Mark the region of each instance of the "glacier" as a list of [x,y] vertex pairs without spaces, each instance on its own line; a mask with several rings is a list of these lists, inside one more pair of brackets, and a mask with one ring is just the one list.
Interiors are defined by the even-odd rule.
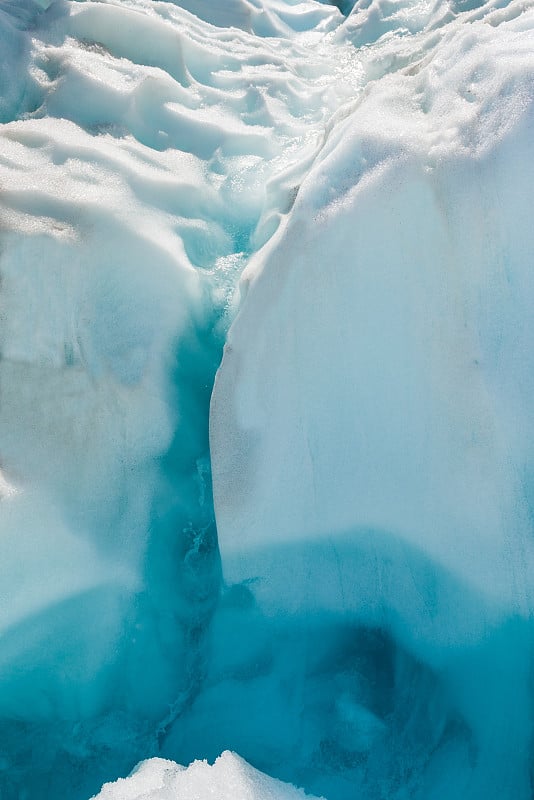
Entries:
[[532,419],[533,361],[534,9],[528,0],[371,0],[332,3],[307,0],[0,0],[0,799],[156,798],[283,800],[313,795],[331,800],[529,800],[533,792],[533,504]]

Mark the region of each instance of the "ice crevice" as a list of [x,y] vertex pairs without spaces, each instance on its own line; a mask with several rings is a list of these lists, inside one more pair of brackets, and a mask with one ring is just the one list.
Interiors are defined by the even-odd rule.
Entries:
[[0,670],[0,795],[3,800],[80,799],[103,798],[292,800],[306,792],[332,800],[530,800],[532,788],[532,420],[532,251],[534,12],[523,0],[477,2],[382,0],[330,4],[313,0],[181,0],[0,0]]

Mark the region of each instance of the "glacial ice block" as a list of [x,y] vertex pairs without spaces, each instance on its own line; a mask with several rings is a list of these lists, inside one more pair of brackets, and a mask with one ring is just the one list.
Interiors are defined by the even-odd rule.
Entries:
[[[534,199],[532,11],[513,3],[498,9],[490,3],[455,17],[430,6],[401,36],[391,35],[390,8],[374,3],[368,16],[357,6],[335,36],[370,45],[361,51],[364,70],[372,79],[363,95],[336,125],[302,185],[287,223],[248,267],[242,280],[244,304],[229,334],[212,400],[211,437],[215,505],[226,584],[246,586],[267,620],[316,619],[326,613],[352,626],[382,631],[421,666],[419,679],[409,670],[395,678],[395,697],[432,707],[421,676],[427,668],[438,678],[434,692],[463,725],[464,745],[450,730],[426,757],[426,764],[398,789],[394,775],[414,758],[406,751],[394,767],[380,743],[370,748],[362,764],[381,763],[382,776],[370,787],[368,766],[361,767],[371,796],[383,780],[391,797],[449,797],[447,785],[435,782],[447,759],[461,797],[528,797],[532,711],[530,681],[533,546],[532,533],[532,425],[534,279],[531,266],[534,238],[530,217]],[[358,752],[340,735],[337,746],[354,767]],[[398,16],[412,9],[398,3]]]

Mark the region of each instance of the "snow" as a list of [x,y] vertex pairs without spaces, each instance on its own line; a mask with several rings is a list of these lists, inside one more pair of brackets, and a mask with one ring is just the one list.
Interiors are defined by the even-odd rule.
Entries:
[[104,787],[101,797],[297,797],[293,784],[329,799],[529,799],[532,641],[532,334],[533,10],[521,0],[326,3],[313,0],[101,0],[0,0],[0,274],[2,290],[0,313],[0,794],[15,798],[66,797],[83,800],[148,757],[132,777]]
[[301,790],[271,778],[254,769],[236,754],[226,751],[211,766],[205,761],[195,761],[187,769],[166,759],[156,758],[143,762],[137,766],[129,778],[105,785],[94,800],[141,800],[146,797],[152,800],[207,800],[211,798],[222,800],[303,800],[307,797],[312,798]]

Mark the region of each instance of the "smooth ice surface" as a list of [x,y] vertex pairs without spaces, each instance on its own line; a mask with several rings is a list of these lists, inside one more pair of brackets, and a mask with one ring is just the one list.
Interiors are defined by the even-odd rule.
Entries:
[[[299,673],[302,716],[314,714],[322,697],[321,729],[313,743],[324,771],[352,777],[342,796],[405,798],[526,798],[531,796],[533,548],[532,511],[533,250],[534,239],[530,216],[534,201],[533,12],[520,4],[443,5],[376,2],[357,5],[334,39],[356,45],[368,83],[359,98],[346,106],[302,184],[290,217],[245,272],[246,299],[230,333],[212,401],[211,436],[215,507],[225,582],[247,588],[258,619],[299,632],[308,623]],[[379,632],[389,654],[380,659],[387,673],[342,660],[361,630]],[[312,761],[300,730],[292,737],[303,772]],[[323,774],[304,783],[315,791],[337,793]],[[212,703],[228,691],[221,674],[218,687],[210,687]],[[318,620],[324,615],[323,629],[340,633],[330,650]],[[319,667],[308,652],[324,649]],[[358,656],[373,644],[363,638]],[[240,719],[241,735],[252,726]]]
[[307,797],[314,799],[300,790],[269,777],[254,769],[236,754],[226,751],[211,766],[205,761],[196,761],[186,768],[168,760],[156,758],[143,762],[137,766],[130,777],[106,784],[94,800],[214,800],[285,800],[303,800]]
[[[259,770],[332,800],[530,800],[532,721],[532,332],[534,12],[526,2],[248,0],[161,2],[154,0],[0,0],[0,792],[2,800],[85,799],[147,757],[164,756],[182,764],[236,750]],[[227,754],[215,767],[168,768],[171,782],[199,770],[215,793],[257,774]],[[166,771],[161,759],[142,768],[148,794]],[[213,379],[226,345],[210,409]]]

